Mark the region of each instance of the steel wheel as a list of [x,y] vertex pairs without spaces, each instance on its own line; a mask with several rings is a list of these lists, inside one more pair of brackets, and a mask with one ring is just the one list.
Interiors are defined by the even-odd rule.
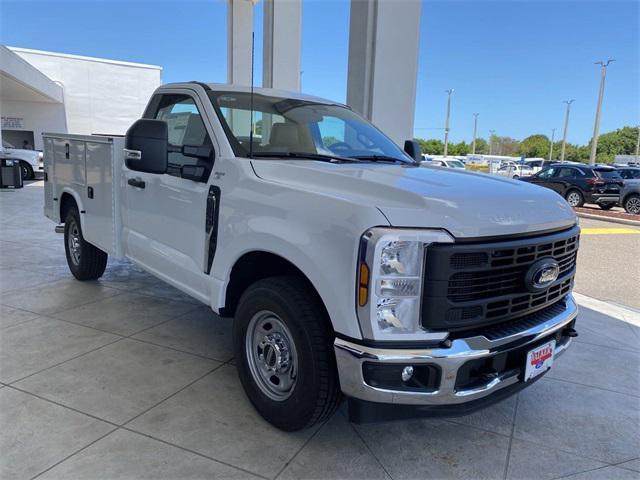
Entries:
[[625,202],[625,209],[628,213],[635,214],[640,214],[640,197],[638,196],[634,196],[630,198]]
[[256,383],[262,392],[272,400],[281,401],[286,400],[292,394],[297,380],[298,358],[292,335],[282,320],[273,312],[264,310],[257,313],[252,317],[246,332],[245,341],[246,356],[251,373]]
[[81,251],[81,242],[79,226],[75,220],[71,220],[69,227],[69,233],[67,239],[70,256],[72,261],[76,266],[80,265]]
[[32,171],[31,167],[25,162],[21,161],[19,165],[20,167],[21,175],[23,180],[29,180],[31,179],[33,174]]
[[566,199],[570,206],[576,208],[574,207],[578,207],[581,204],[582,198],[580,193],[576,191],[572,191],[568,194]]

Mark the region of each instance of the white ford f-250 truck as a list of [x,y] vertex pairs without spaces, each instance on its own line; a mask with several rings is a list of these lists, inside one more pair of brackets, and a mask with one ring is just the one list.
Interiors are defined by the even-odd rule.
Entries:
[[108,257],[125,258],[207,305],[220,315],[233,317],[233,341],[239,376],[249,398],[262,417],[283,430],[298,430],[328,418],[346,394],[351,420],[359,422],[416,415],[457,415],[500,401],[542,377],[575,336],[576,305],[571,295],[580,233],[573,210],[555,192],[522,182],[456,170],[421,166],[416,142],[407,141],[403,150],[348,107],[318,98],[266,89],[255,89],[192,82],[162,85],[153,95],[142,117],[121,137],[45,134],[45,213],[63,233],[69,269],[78,280],[95,280],[104,273]]

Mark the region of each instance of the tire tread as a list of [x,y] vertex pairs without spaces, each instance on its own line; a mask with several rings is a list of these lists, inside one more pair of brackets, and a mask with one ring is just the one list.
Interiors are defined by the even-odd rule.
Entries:
[[65,228],[65,250],[70,270],[76,279],[82,281],[95,280],[101,277],[105,271],[108,259],[108,254],[84,240],[78,211],[76,205],[69,210],[65,222],[65,227],[72,218],[79,226],[81,241],[81,256],[80,265],[74,268],[68,249],[67,240],[67,234]]
[[325,421],[333,415],[340,404],[342,398],[334,355],[332,351],[332,341],[334,337],[328,318],[324,318],[324,308],[317,296],[296,276],[279,276],[264,279],[257,282],[247,289],[240,301],[241,305],[244,299],[260,290],[265,290],[270,293],[275,292],[284,297],[296,307],[298,313],[296,317],[308,334],[312,345],[312,352],[314,363],[318,370],[319,387],[315,407],[305,424],[301,425],[292,420],[288,422],[282,418],[278,427],[288,431],[303,429]]

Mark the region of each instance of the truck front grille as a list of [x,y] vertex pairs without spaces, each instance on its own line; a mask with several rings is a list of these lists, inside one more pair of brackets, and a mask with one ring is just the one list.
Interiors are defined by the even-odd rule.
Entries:
[[[422,320],[424,328],[453,330],[468,329],[518,318],[551,305],[563,298],[570,292],[575,271],[579,238],[578,226],[561,232],[520,239],[512,239],[481,243],[461,243],[432,245],[427,248],[425,266],[425,282],[423,294]],[[561,270],[558,279],[546,291],[531,293],[525,285],[525,276],[532,264],[543,258],[554,258],[558,263]]]

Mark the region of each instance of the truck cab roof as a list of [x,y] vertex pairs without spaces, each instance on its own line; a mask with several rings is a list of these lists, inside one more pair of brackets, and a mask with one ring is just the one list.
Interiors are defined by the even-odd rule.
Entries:
[[[171,89],[180,88],[193,88],[194,85],[198,85],[206,89],[218,92],[235,92],[250,93],[252,87],[233,84],[211,83],[192,81],[190,82],[168,83],[157,88],[156,93]],[[347,105],[323,98],[291,91],[270,88],[254,87],[253,92],[258,95],[295,99],[330,105],[338,105],[349,108]]]

